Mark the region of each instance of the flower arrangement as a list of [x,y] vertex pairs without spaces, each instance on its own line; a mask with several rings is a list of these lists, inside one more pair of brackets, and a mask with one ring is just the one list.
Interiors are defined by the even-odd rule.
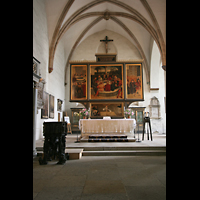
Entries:
[[79,112],[74,112],[74,116],[79,116]]
[[134,115],[134,111],[133,113],[132,109],[126,109],[124,112],[124,114],[128,116],[129,117]]
[[82,109],[79,113],[80,116],[88,116],[89,115],[89,111],[84,108],[85,109]]

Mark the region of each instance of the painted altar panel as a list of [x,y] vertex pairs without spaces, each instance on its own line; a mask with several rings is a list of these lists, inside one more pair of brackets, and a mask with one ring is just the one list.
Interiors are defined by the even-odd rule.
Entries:
[[123,64],[103,64],[101,65],[90,65],[90,99],[93,100],[109,100],[124,99],[124,91],[123,86],[124,88],[123,79]]
[[142,68],[141,64],[126,64],[126,99],[137,100],[143,100],[143,79]]
[[78,100],[76,101],[83,100],[87,100],[87,65],[71,65],[71,100]]
[[96,102],[111,101],[115,102],[126,101],[144,101],[143,80],[143,68],[141,63],[101,63],[103,64],[97,63],[85,63],[79,64],[73,63],[75,64],[71,64],[70,73],[71,84],[70,85],[70,101],[79,102]]

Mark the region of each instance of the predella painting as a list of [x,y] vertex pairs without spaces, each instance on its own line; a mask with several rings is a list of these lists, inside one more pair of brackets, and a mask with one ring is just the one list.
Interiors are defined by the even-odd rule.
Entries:
[[124,104],[122,103],[111,102],[107,103],[91,103],[90,106],[91,114],[90,112],[91,117],[102,116],[123,116],[124,114],[124,110],[123,112],[124,106]]

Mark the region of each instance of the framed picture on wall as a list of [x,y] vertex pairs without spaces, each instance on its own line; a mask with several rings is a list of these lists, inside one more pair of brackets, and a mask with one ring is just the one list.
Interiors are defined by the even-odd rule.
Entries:
[[54,96],[53,95],[49,95],[49,118],[54,118]]
[[123,86],[124,88],[123,79],[123,64],[104,64],[100,65],[90,65],[90,99],[101,100],[110,100],[123,99],[124,97],[124,91]]
[[142,100],[144,99],[143,90],[143,79],[142,68],[141,64],[126,64],[126,99],[137,100]]
[[61,112],[62,110],[62,105],[63,101],[59,99],[57,99],[57,111]]
[[43,91],[43,98],[44,104],[42,109],[41,110],[41,118],[44,119],[48,119],[49,113],[49,94],[47,92]]
[[87,98],[87,65],[71,65],[71,95],[71,100],[86,100]]

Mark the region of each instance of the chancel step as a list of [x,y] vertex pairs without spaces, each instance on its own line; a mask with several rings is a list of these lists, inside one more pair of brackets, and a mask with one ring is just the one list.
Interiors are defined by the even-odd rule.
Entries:
[[125,151],[83,151],[82,155],[85,156],[164,156],[166,155],[166,151],[164,150],[131,150],[127,151],[123,150]]
[[128,139],[126,138],[90,138],[89,137],[88,142],[128,142]]
[[89,138],[127,138],[127,135],[121,134],[93,134],[89,135]]
[[88,142],[128,142],[127,135],[121,134],[91,134],[90,136],[89,134]]
[[84,150],[82,154],[84,156],[165,156],[166,154],[166,147],[164,146],[134,146],[120,147],[115,146],[117,147],[84,147]]
[[[118,146],[112,147],[102,147],[98,146],[96,147],[81,147],[83,150],[82,155],[83,156],[165,156],[166,154],[166,146],[130,146],[122,147]],[[36,147],[38,154],[39,155],[41,156],[43,152],[43,148],[41,147]],[[70,149],[77,149],[75,148],[77,147],[66,147],[66,152]],[[78,147],[76,148],[79,149],[80,149],[80,147]]]
[[[105,146],[96,146],[91,147],[87,146],[88,147],[81,147],[85,150],[83,151],[132,151],[136,150],[134,151],[144,150],[148,151],[149,150],[155,150],[160,151],[158,150],[166,151],[166,146],[109,146],[111,147]],[[65,147],[69,149],[73,147]],[[78,146],[77,148],[79,148]]]

